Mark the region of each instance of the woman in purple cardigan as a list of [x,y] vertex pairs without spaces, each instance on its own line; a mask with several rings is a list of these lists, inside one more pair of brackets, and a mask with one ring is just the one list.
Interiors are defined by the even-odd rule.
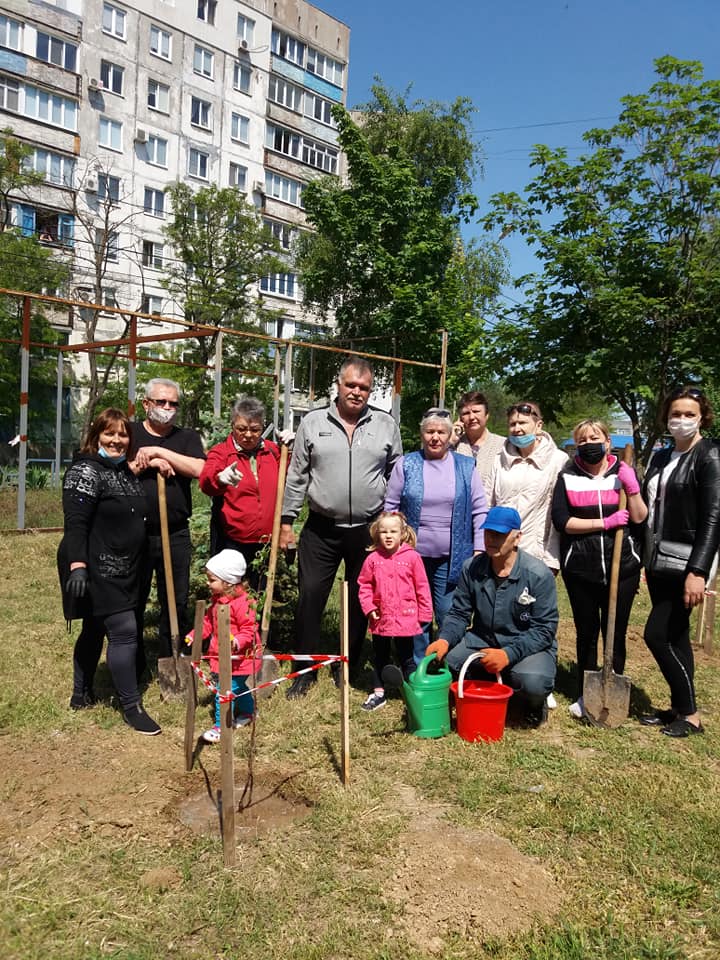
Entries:
[[[422,449],[399,458],[389,479],[385,502],[385,510],[402,510],[417,536],[417,552],[422,556],[431,589],[435,621],[439,629],[451,605],[454,592],[463,563],[484,547],[482,525],[488,510],[481,478],[472,458],[455,453],[450,446],[452,419],[449,411],[434,407],[426,411],[420,425]],[[414,653],[416,663],[420,662],[431,639],[430,623],[423,625],[423,640],[416,642]]]

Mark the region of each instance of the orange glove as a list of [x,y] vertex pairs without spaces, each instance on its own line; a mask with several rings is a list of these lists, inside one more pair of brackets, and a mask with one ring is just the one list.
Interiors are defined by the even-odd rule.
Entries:
[[503,648],[484,648],[482,652],[484,655],[481,659],[482,668],[490,673],[499,673],[509,665],[509,659]]
[[442,661],[446,655],[449,649],[449,644],[444,639],[437,639],[437,640],[429,644],[425,652],[425,656],[435,653],[438,661]]

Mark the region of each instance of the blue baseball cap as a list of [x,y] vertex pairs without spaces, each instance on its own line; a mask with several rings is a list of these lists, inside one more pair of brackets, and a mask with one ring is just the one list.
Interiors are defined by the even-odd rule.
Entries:
[[500,506],[494,506],[489,510],[482,528],[492,530],[501,533],[508,533],[513,530],[517,530],[521,529],[521,519],[518,511],[513,508]]

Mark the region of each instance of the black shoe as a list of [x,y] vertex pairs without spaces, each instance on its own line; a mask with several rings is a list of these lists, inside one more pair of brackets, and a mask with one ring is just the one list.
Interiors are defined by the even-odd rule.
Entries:
[[94,706],[98,701],[98,700],[93,690],[85,690],[82,695],[73,694],[69,703],[70,709],[77,711]]
[[639,722],[641,725],[663,727],[670,725],[676,719],[677,715],[673,709],[666,710],[657,710],[650,714],[640,715]]
[[527,727],[537,729],[547,722],[549,710],[546,699],[542,704],[537,707],[532,707],[527,710],[525,721]]
[[704,734],[704,729],[701,724],[696,725],[679,716],[670,723],[662,728],[660,732],[665,735],[674,738],[682,738],[697,734]]
[[316,672],[308,674],[303,674],[295,678],[286,693],[286,698],[290,700],[295,699],[300,699],[306,696],[310,689],[316,682],[317,679]]
[[342,680],[342,662],[336,661],[331,663],[330,670],[333,683],[339,689],[341,688]]
[[151,736],[158,735],[161,731],[161,727],[145,711],[142,705],[138,703],[124,711],[124,718],[126,723],[132,727],[135,731],[144,735]]
[[394,664],[388,664],[383,668],[381,677],[384,687],[388,690],[396,690],[401,688],[404,680],[402,669]]

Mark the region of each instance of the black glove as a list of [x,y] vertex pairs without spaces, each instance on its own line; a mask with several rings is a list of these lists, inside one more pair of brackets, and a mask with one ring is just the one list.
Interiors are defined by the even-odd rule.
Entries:
[[87,568],[77,568],[72,570],[66,583],[65,590],[68,595],[76,599],[82,598],[87,594],[88,580]]

